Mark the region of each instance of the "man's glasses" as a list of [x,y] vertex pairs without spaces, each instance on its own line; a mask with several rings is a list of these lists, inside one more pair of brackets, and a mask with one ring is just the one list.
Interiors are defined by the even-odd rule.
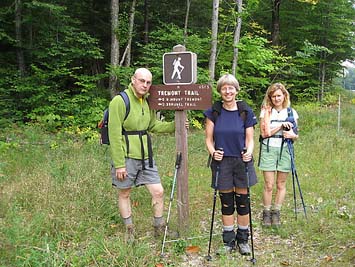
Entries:
[[144,84],[147,84],[148,86],[152,84],[152,82],[150,81],[145,81],[147,80],[140,78],[136,78],[135,76],[135,79]]

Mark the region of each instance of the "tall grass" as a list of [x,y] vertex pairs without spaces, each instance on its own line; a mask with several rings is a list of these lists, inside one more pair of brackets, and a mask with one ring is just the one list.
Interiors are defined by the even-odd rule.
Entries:
[[[204,133],[200,130],[191,130],[189,134],[189,229],[179,241],[166,243],[164,259],[160,257],[161,241],[152,238],[152,211],[149,194],[144,188],[135,188],[132,194],[133,216],[137,229],[137,241],[132,244],[124,244],[124,227],[118,215],[116,190],[112,188],[109,172],[110,163],[106,149],[98,145],[96,141],[84,141],[65,134],[47,135],[35,127],[25,127],[2,133],[0,141],[8,137],[9,142],[0,142],[0,266],[160,266],[204,266],[250,266],[248,259],[237,254],[224,256],[213,256],[213,261],[207,263],[204,258],[207,254],[213,195],[210,185],[210,172],[206,166],[207,155],[204,143]],[[308,221],[303,216],[299,193],[296,194],[299,212],[296,220],[293,208],[292,177],[288,180],[286,201],[282,211],[282,227],[278,229],[263,229],[260,224],[263,182],[262,174],[258,171],[259,184],[251,188],[255,253],[258,266],[355,266],[355,260],[355,166],[354,162],[355,154],[355,108],[354,104],[343,104],[341,131],[337,132],[337,111],[333,108],[323,108],[313,105],[295,106],[300,116],[300,138],[295,144],[296,166],[308,214]],[[175,137],[171,135],[157,135],[153,137],[155,156],[166,192],[166,208],[168,205],[174,171],[175,151]],[[212,245],[213,252],[222,245],[219,204],[217,204],[215,228]],[[169,227],[178,231],[175,193]],[[199,247],[199,253],[185,253],[185,247],[194,245]],[[257,128],[255,138],[255,159],[258,155]]]

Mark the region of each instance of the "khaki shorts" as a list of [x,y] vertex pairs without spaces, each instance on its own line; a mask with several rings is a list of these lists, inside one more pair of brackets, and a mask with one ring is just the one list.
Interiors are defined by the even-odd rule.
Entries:
[[266,144],[262,144],[260,159],[259,169],[263,171],[273,171],[290,172],[291,170],[291,160],[289,151],[286,142],[282,150],[281,158],[280,159],[281,148],[279,147],[272,147],[270,145],[268,149]]
[[134,186],[139,186],[149,184],[157,184],[161,183],[161,181],[157,168],[155,161],[153,159],[153,166],[151,169],[149,166],[149,159],[145,160],[145,168],[143,171],[142,165],[142,161],[136,159],[126,158],[125,162],[126,164],[126,170],[128,174],[126,178],[122,181],[116,178],[116,170],[112,165],[111,168],[112,185],[120,189],[126,189],[130,188]]

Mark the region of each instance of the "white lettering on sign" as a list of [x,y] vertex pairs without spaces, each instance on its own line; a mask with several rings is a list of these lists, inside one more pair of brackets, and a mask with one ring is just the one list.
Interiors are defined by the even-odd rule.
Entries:
[[151,87],[150,98],[150,103],[152,108],[157,110],[162,109],[189,110],[198,110],[207,109],[211,104],[211,87],[208,85],[199,85],[193,84],[191,85],[157,85]]
[[195,90],[194,91],[188,90],[186,90],[184,91],[185,95],[192,96],[196,96],[194,95],[199,96],[199,92]]
[[158,95],[161,96],[180,96],[181,92],[182,91],[157,91]]
[[202,89],[209,89],[209,85],[207,84],[201,84],[197,86],[199,87],[197,88]]
[[189,98],[191,97],[185,97],[184,100],[188,102],[193,102],[200,101],[203,99],[199,97],[195,97]]
[[185,105],[185,107],[195,107],[196,105],[196,103],[189,103],[188,102],[184,103]]

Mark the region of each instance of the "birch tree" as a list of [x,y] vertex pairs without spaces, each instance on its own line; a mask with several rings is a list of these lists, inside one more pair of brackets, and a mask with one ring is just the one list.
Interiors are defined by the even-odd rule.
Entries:
[[190,10],[191,0],[186,0],[186,5],[187,5],[185,18],[184,31],[184,45],[186,45],[187,35],[188,23]]
[[124,67],[128,67],[130,66],[131,58],[131,48],[133,33],[134,24],[135,10],[136,4],[136,0],[133,0],[132,3],[131,9],[129,22],[128,37],[127,45],[121,60],[120,65],[121,67],[123,64],[124,61],[125,63]]
[[[111,0],[111,58],[110,62],[111,64],[111,68],[114,69],[119,65],[119,40],[117,35],[119,24],[118,18],[119,8],[119,0]],[[112,98],[116,95],[118,82],[117,77],[114,72],[115,71],[111,71],[109,81],[109,87],[110,93]]]
[[217,48],[217,44],[218,38],[217,40],[218,32],[218,20],[219,4],[219,0],[213,0],[212,22],[211,31],[212,32],[211,39],[211,48],[210,52],[209,69],[210,82],[214,81],[215,75],[215,68],[216,60]]
[[236,70],[238,62],[238,46],[240,38],[240,34],[242,21],[241,15],[242,11],[242,0],[236,0],[237,10],[238,10],[238,14],[235,31],[234,32],[234,36],[233,47],[234,47],[233,56],[232,73],[235,77],[236,73]]
[[148,44],[149,40],[148,32],[149,30],[149,9],[148,0],[145,0],[144,3],[144,43],[147,44]]

